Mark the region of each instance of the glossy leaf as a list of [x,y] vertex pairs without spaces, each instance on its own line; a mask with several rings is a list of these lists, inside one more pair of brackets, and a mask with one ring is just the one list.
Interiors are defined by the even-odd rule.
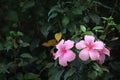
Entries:
[[76,72],[76,69],[72,68],[71,68],[65,73],[64,78],[64,80],[66,80]]
[[60,32],[55,34],[55,38],[58,42],[62,37],[62,33]]
[[94,14],[91,14],[89,15],[91,19],[94,23],[99,24],[100,22],[100,17],[98,15]]
[[66,16],[64,16],[62,20],[62,24],[65,25],[67,25],[69,22],[69,18]]
[[48,47],[57,45],[56,44],[56,40],[54,39],[52,39],[47,42],[45,42],[41,45],[47,47]]
[[20,55],[22,58],[34,58],[28,53],[24,53]]
[[55,73],[48,79],[51,80],[60,80],[62,75],[64,71],[65,70],[57,70],[57,73]]
[[96,30],[103,29],[103,27],[101,26],[96,26],[91,30]]
[[26,80],[33,79],[38,79],[39,77],[39,75],[37,74],[31,73],[27,73],[24,75],[24,79]]
[[86,32],[86,27],[84,25],[80,25],[80,27],[81,31]]

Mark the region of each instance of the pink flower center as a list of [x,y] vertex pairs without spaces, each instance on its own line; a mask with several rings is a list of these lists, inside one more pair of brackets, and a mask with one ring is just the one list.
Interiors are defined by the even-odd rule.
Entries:
[[62,49],[63,50],[61,50],[64,55],[67,51],[64,46]]
[[92,49],[94,45],[91,43],[87,44],[86,45],[89,51],[90,50]]

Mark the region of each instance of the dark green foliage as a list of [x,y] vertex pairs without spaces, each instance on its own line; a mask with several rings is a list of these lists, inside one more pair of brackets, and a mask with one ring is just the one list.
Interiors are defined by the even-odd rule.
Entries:
[[[0,80],[119,80],[120,78],[120,42],[120,13],[119,15],[120,9],[120,5],[119,0],[0,0]],[[51,52],[51,51],[55,49],[55,47],[46,47],[42,46],[42,43],[54,38],[55,33],[59,32],[62,32],[63,36],[61,37],[67,40],[67,39],[71,39],[75,41],[76,42],[84,38],[82,37],[86,34],[92,34],[97,38],[103,40],[109,48],[111,52],[110,57],[106,57],[106,62],[102,65],[100,65],[96,62],[89,61],[89,60],[84,62],[79,59],[78,57],[66,67],[61,67],[56,60],[55,62]],[[76,53],[77,56],[79,52],[73,49]]]

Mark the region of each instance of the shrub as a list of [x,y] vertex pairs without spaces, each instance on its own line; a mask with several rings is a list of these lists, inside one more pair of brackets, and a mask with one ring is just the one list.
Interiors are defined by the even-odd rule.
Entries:
[[[110,0],[112,1],[104,0],[43,0],[1,0],[0,3],[0,79],[3,80],[102,80],[119,80],[120,69],[119,54],[120,42],[119,38],[120,34],[120,25],[119,18],[120,4],[118,0]],[[54,60],[54,57],[52,53],[57,51],[56,46],[60,41],[61,39],[74,41],[76,43],[82,40],[85,35],[94,35],[95,38],[103,41],[106,45],[106,46],[110,51],[110,57],[106,56],[105,62],[101,65],[96,61],[86,60],[88,61],[82,61],[78,56],[80,51],[75,48],[70,49],[77,55],[74,61],[68,63],[66,67],[59,65],[58,60]]]

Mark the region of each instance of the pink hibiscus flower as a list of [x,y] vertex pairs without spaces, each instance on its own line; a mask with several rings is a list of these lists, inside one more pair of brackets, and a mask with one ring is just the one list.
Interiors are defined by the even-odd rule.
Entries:
[[[98,40],[96,42],[94,36],[91,35],[87,35],[84,37],[84,40],[82,40],[76,44],[76,48],[81,50],[80,54],[79,54],[79,56],[81,60],[85,61],[88,60],[89,58],[91,58],[91,60],[95,61],[95,60],[99,60],[100,54],[99,53],[98,50],[100,50],[104,48],[104,43],[101,41]],[[82,50],[81,50],[82,49]]]
[[74,41],[69,40],[65,41],[62,39],[56,46],[57,50],[58,49],[56,53],[53,53],[53,55],[55,58],[55,59],[59,58],[59,64],[63,66],[67,66],[67,62],[70,62],[74,60],[76,56],[74,52],[71,50],[70,50],[74,45]]
[[103,49],[99,51],[100,56],[99,57],[99,64],[103,64],[105,60],[105,55],[106,55],[110,56],[110,52],[107,48],[103,48]]

